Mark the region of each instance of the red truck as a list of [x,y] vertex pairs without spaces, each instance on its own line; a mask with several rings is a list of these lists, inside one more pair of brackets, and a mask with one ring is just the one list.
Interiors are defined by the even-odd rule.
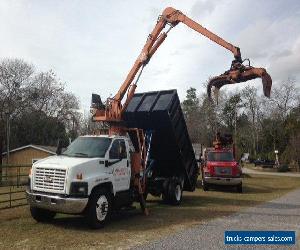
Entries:
[[222,136],[218,132],[216,139],[213,144],[214,144],[214,148],[207,148],[203,150],[201,167],[202,179],[202,186],[204,191],[208,191],[210,187],[215,185],[226,186],[231,186],[236,187],[237,192],[242,193],[242,172],[241,168],[239,164],[235,159],[235,152],[234,145],[232,142],[232,136],[228,135]]

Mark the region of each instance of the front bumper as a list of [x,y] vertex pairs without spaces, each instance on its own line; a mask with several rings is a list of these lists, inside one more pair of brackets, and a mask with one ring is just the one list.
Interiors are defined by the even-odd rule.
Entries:
[[239,178],[225,177],[205,177],[204,179],[206,183],[210,184],[219,185],[223,185],[234,186],[238,185],[242,183],[242,178],[237,177]]
[[51,195],[40,193],[31,192],[28,190],[26,190],[26,195],[29,205],[33,207],[43,208],[44,209],[57,212],[71,214],[78,214],[82,213],[87,205],[88,201],[88,198],[79,198],[61,197],[57,195]]

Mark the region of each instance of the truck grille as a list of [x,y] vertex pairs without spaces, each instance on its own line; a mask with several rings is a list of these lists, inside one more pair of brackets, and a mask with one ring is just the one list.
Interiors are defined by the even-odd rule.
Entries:
[[37,168],[35,172],[34,179],[34,187],[40,189],[44,189],[56,191],[64,191],[64,186],[66,174],[66,170],[62,169],[42,168]]
[[223,175],[232,175],[232,168],[230,167],[215,167],[214,170],[215,170],[215,174],[218,175],[222,176]]

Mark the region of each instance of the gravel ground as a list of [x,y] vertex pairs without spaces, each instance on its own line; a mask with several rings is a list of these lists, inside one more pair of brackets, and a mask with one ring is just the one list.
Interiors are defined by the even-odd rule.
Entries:
[[[189,229],[172,235],[146,245],[140,246],[136,249],[215,249],[294,249],[300,249],[300,188],[279,198],[255,207],[249,208],[231,216],[216,219],[193,227]],[[236,246],[224,245],[224,230],[287,230],[296,231],[296,245],[285,246],[283,245],[253,245],[249,246],[245,245]]]

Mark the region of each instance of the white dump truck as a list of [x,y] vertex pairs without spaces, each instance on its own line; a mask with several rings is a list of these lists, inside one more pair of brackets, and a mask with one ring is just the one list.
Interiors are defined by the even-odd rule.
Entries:
[[[130,130],[124,136],[116,135],[91,135],[81,136],[71,143],[63,153],[40,160],[34,163],[29,178],[29,186],[26,192],[32,216],[36,221],[47,221],[52,219],[56,213],[79,214],[85,215],[89,225],[94,228],[102,227],[110,218],[113,210],[131,206],[134,201],[140,202],[143,207],[145,202],[141,202],[141,196],[145,199],[148,193],[157,196],[161,196],[166,203],[174,205],[180,205],[183,190],[194,191],[199,170],[187,132],[176,90],[136,94],[133,99],[134,101],[127,112],[128,127],[143,127],[143,124],[135,124],[148,119],[152,120],[145,122],[146,129],[151,128],[151,136],[145,136],[149,139],[139,147],[133,135],[136,129]],[[148,100],[140,96],[150,96],[155,95],[162,104],[161,109],[155,101],[148,107],[149,111],[140,113],[138,107]],[[144,155],[137,152],[137,148],[143,148]],[[135,169],[141,165],[145,165],[144,169]],[[175,114],[177,118],[175,123],[172,118]],[[172,107],[172,113],[168,107]],[[156,110],[151,106],[156,106]]]
[[101,226],[111,214],[113,201],[115,206],[130,206],[133,201],[133,196],[130,192],[131,168],[130,153],[133,149],[131,148],[128,137],[100,135],[102,136],[83,136],[76,139],[68,148],[65,152],[60,155],[53,156],[40,160],[33,164],[30,179],[30,185],[27,194],[31,213],[34,219],[41,221],[49,220],[55,216],[56,212],[74,214],[86,213],[89,224],[94,227]]

